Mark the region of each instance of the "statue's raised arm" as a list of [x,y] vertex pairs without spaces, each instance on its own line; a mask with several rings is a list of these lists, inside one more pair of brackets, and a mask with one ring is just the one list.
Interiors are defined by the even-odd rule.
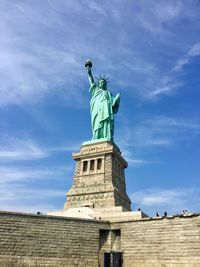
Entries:
[[90,86],[90,93],[91,97],[90,104],[91,122],[92,126],[93,138],[91,139],[95,140],[99,139],[104,140],[113,141],[114,129],[114,114],[118,112],[120,101],[120,94],[118,94],[114,97],[107,88],[107,80],[104,75],[97,78],[97,82],[94,82],[94,78],[93,78],[91,69],[92,67],[92,63],[90,60],[86,60],[85,66],[87,70]]
[[89,60],[87,60],[85,64],[86,70],[87,68],[88,77],[90,85],[91,86],[95,85],[94,84],[94,78],[93,77],[91,67],[92,69],[92,62]]

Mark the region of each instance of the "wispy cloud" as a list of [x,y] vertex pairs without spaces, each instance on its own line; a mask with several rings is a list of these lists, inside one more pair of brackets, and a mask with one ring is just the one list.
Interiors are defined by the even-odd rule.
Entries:
[[200,122],[196,120],[180,119],[180,118],[160,116],[153,116],[152,118],[141,121],[134,125],[134,128],[130,127],[130,123],[124,124],[120,131],[117,135],[116,142],[121,149],[123,154],[130,164],[132,166],[139,166],[143,164],[153,164],[156,162],[152,159],[149,159],[148,156],[152,155],[152,152],[158,151],[168,148],[181,145],[183,141],[186,142],[190,141],[196,138],[200,135]]
[[[200,134],[200,123],[199,121],[195,121],[182,118],[171,117],[161,116],[154,116],[153,118],[149,119],[146,120],[141,123],[138,130],[139,131],[138,135],[142,133],[144,130],[144,134],[146,132],[152,136],[156,134],[165,134],[174,133],[175,136],[179,131],[183,133],[188,132],[190,132],[190,136],[198,134]],[[164,139],[163,143],[162,140],[160,143],[158,140],[158,144],[169,144],[170,142],[166,143]],[[154,141],[150,140],[148,144],[154,144]],[[182,136],[186,138],[186,135]],[[155,139],[155,144],[157,143]]]
[[101,16],[105,16],[107,14],[107,10],[101,5],[103,4],[96,1],[86,1],[89,8],[93,11]]
[[12,138],[12,139],[6,142],[8,144],[2,144],[0,151],[0,161],[5,160],[3,161],[14,160],[18,160],[16,161],[25,160],[29,160],[40,159],[45,158],[49,156],[49,152],[42,149],[32,140],[30,139],[25,140],[17,139]]
[[28,167],[8,167],[10,166],[4,167],[0,166],[0,173],[1,177],[0,184],[0,210],[7,210],[27,212],[32,212],[41,211],[45,213],[49,210],[61,209],[64,202],[65,194],[67,189],[63,187],[63,183],[67,183],[65,176],[72,179],[72,168],[69,166],[41,167],[38,166],[34,167],[26,166]]
[[72,141],[72,142],[60,145],[59,145],[52,147],[47,148],[47,151],[52,152],[58,152],[63,151],[67,152],[65,151],[70,151],[74,152],[79,150],[80,148],[81,143],[82,143],[81,141],[77,142],[78,141]]
[[[6,186],[1,186],[0,191],[0,210],[18,211],[22,212],[35,213],[38,211],[42,212],[44,214],[50,210],[56,210],[60,209],[61,210],[64,203],[65,190],[56,188],[55,187],[50,189],[48,188],[40,188],[40,186],[34,188],[30,188],[23,186],[16,185],[15,188]],[[59,199],[63,199],[63,203],[58,203]]]
[[173,71],[182,71],[184,66],[190,63],[192,58],[198,56],[200,56],[200,43],[195,43],[197,44],[194,44],[184,56],[177,61],[173,69]]
[[68,171],[72,169],[71,168],[63,167],[59,167],[57,166],[53,168],[51,167],[43,167],[42,169],[36,166],[37,167],[9,167],[11,166],[4,167],[0,166],[0,173],[1,177],[0,184],[7,184],[13,182],[17,182],[19,183],[24,182],[28,182],[31,180],[45,180],[56,179],[65,175],[67,170]]
[[17,201],[17,202],[22,201],[34,201],[34,199],[38,201],[39,200],[47,199],[49,197],[51,198],[62,197],[66,194],[65,190],[59,190],[54,188],[48,189],[49,188],[43,189],[45,188],[42,189],[38,187],[36,188],[27,188],[23,186],[16,186],[15,189],[11,189],[9,193],[7,190],[8,188],[4,186],[1,190],[0,198],[0,202],[4,202]]
[[[0,106],[15,104],[22,106],[27,105],[34,105],[50,97],[55,100],[64,101],[69,105],[73,103],[84,103],[87,80],[84,70],[84,60],[89,57],[94,60],[99,72],[106,72],[112,77],[118,77],[118,81],[113,82],[118,88],[123,83],[125,88],[129,88],[129,94],[133,94],[132,86],[136,88],[134,93],[147,98],[168,94],[181,86],[182,82],[170,73],[170,67],[177,59],[181,52],[185,51],[185,44],[180,52],[172,52],[177,42],[172,40],[177,34],[176,28],[183,19],[198,21],[197,11],[194,4],[188,2],[176,1],[160,2],[156,1],[123,3],[114,1],[87,1],[76,4],[70,0],[66,2],[61,0],[59,4],[53,1],[44,1],[41,5],[40,1],[30,2],[9,1],[1,3],[0,14],[1,18],[0,27],[1,31],[0,54],[0,66],[1,92]],[[194,46],[190,51],[189,56],[194,56],[198,54],[198,45]],[[186,60],[177,62],[177,68],[185,64]],[[163,63],[163,55],[171,59]],[[159,34],[159,38],[155,39],[155,35]],[[161,53],[160,45],[164,46]],[[187,47],[191,44],[188,40]]]
[[122,152],[123,156],[126,160],[127,161],[129,166],[131,166],[135,168],[136,167],[140,167],[142,165],[151,163],[153,163],[149,161],[149,160],[141,158],[141,156],[138,157],[137,155],[133,153],[132,148],[132,147],[128,145],[128,142],[124,140],[124,142],[120,141],[116,143],[119,145],[121,146],[119,146]]
[[175,188],[171,189],[155,188],[152,188],[132,193],[131,198],[133,202],[138,206],[145,210],[146,209],[150,210],[153,216],[159,210],[161,215],[165,210],[169,214],[180,213],[186,209],[190,212],[199,212],[200,208],[199,204],[200,202],[200,193],[199,189],[195,188]]
[[55,202],[49,203],[49,200],[46,200],[45,202],[44,198],[42,201],[38,203],[34,203],[34,201],[31,203],[27,203],[26,205],[26,201],[18,202],[11,201],[11,202],[6,201],[6,202],[1,203],[0,207],[0,211],[9,211],[26,213],[37,214],[37,212],[40,212],[45,215],[47,212],[52,211],[56,211],[61,210],[63,209],[63,205],[56,205]]
[[[127,146],[136,147],[151,147],[168,146],[174,143],[174,138],[177,138],[179,135],[180,140],[187,139],[189,133],[190,133],[190,137],[195,136],[200,134],[200,123],[197,121],[189,121],[189,120],[170,117],[160,116],[153,116],[152,118],[144,120],[135,125],[133,129],[127,126],[121,130],[123,133],[120,132],[120,135],[124,136],[123,140],[119,138],[119,142],[121,146],[126,146],[127,142]],[[183,134],[180,139],[180,133]]]
[[[73,29],[68,28],[61,14],[56,10],[51,7],[47,1],[45,5],[40,5],[40,9],[35,3],[20,3],[15,1],[11,3],[1,3],[1,9],[0,13],[2,19],[0,25],[1,30],[0,57],[1,97],[0,102],[0,106],[10,104],[17,104],[22,105],[27,103],[32,104],[40,102],[51,93],[52,94],[59,92],[67,99],[76,93],[76,86],[78,86],[77,77],[81,78],[78,70],[79,66],[79,61],[77,55],[73,47],[68,46],[68,37],[66,33],[73,34]],[[56,44],[56,34],[60,41]],[[52,31],[55,36],[51,39]],[[56,33],[57,29],[61,30]],[[9,9],[9,13],[5,12]],[[62,38],[62,33],[65,38]],[[73,87],[73,90],[69,89]]]
[[175,93],[175,91],[183,85],[183,81],[179,80],[179,79],[177,80],[174,76],[170,76],[164,75],[160,80],[155,86],[155,87],[152,91],[151,90],[147,96],[147,98],[150,98],[159,97],[163,95],[171,95]]
[[42,145],[39,144],[31,138],[16,138],[10,137],[6,136],[8,137],[2,137],[1,141],[0,158],[0,162],[17,161],[27,161],[44,159],[49,157],[53,155],[53,154],[57,152],[68,151],[74,151],[78,150],[81,143],[76,141],[68,143],[55,145],[54,146]]
[[149,97],[157,97],[163,95],[173,94],[176,90],[182,86],[183,86],[184,82],[180,77],[180,74],[183,70],[184,66],[185,66],[191,63],[192,58],[193,58],[200,55],[200,43],[195,43],[189,50],[186,54],[177,60],[174,65],[168,72],[169,73],[162,76],[164,77],[161,77],[160,81],[151,92],[150,91]]
[[184,4],[180,1],[175,1],[177,2],[171,1],[164,2],[152,1],[148,1],[145,6],[143,1],[142,1],[138,3],[140,9],[137,15],[140,22],[143,28],[148,31],[154,34],[158,34],[163,33],[163,32],[169,24],[175,21],[182,16],[184,16],[185,11]]

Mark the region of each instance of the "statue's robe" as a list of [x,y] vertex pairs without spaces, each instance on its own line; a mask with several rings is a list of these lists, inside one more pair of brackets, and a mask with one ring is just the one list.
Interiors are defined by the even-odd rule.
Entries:
[[119,101],[115,101],[115,99],[109,91],[98,87],[98,85],[94,84],[90,87],[91,98],[90,103],[91,120],[93,135],[93,139],[96,139],[105,138],[111,141],[113,140],[114,128],[114,115],[118,110],[119,105]]

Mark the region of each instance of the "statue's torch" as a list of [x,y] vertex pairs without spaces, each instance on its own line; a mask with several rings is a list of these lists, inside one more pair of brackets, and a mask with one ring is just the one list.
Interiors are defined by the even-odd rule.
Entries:
[[92,61],[88,59],[85,63],[85,67],[88,69],[91,69],[92,67]]

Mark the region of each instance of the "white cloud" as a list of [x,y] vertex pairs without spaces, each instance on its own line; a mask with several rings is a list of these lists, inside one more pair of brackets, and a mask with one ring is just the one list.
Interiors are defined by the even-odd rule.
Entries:
[[185,65],[189,63],[189,58],[187,57],[183,58],[185,57],[178,59],[173,69],[173,71],[181,71]]
[[[177,199],[180,199],[184,194],[185,193],[173,190],[163,190],[159,189],[156,191],[153,190],[147,193],[149,194],[145,195],[145,193],[141,199],[142,204],[146,206],[158,205],[163,204],[170,204],[170,203],[175,201],[177,205]],[[136,193],[132,196],[134,197],[134,195],[137,201],[138,199],[138,194],[140,198],[141,197],[140,193]]]
[[1,190],[0,199],[1,204],[3,202],[8,203],[13,201],[20,202],[25,202],[29,201],[34,202],[34,199],[38,201],[50,198],[62,197],[66,195],[64,194],[67,193],[63,190],[59,190],[55,188],[50,188],[52,189],[46,188],[42,188],[42,189],[38,187],[36,188],[27,188],[24,186],[16,186],[9,191],[8,192],[8,188],[5,186],[1,187],[0,192]]
[[[67,27],[68,23],[65,24],[65,21],[61,15],[49,5],[49,2],[43,5],[39,5],[32,3],[14,3],[1,3],[0,16],[1,14],[1,21],[0,25],[1,31],[0,54],[0,77],[1,81],[0,94],[1,92],[0,106],[11,104],[16,104],[20,105],[29,104],[33,104],[40,102],[50,94],[60,94],[67,99],[76,95],[76,87],[78,86],[77,77],[80,79],[79,66],[79,61],[76,50],[73,46],[68,45],[68,36],[73,34],[73,29]],[[59,41],[57,41],[57,31],[59,31]],[[68,35],[66,33],[68,29]]]
[[136,144],[139,144],[139,146],[169,146],[177,142],[177,138],[179,141],[186,140],[190,135],[190,139],[191,138],[199,134],[200,134],[200,123],[197,121],[193,121],[170,117],[160,116],[155,116],[152,118],[144,121],[140,123],[136,130],[136,136],[137,140]]
[[134,204],[140,207],[145,210],[146,209],[150,210],[155,217],[156,210],[162,212],[166,211],[170,214],[179,213],[186,209],[190,212],[199,212],[200,208],[199,204],[200,202],[200,192],[198,188],[175,188],[171,189],[155,188],[149,188],[151,189],[146,189],[142,191],[139,191],[132,193],[131,198]]
[[146,30],[154,34],[163,34],[166,30],[167,32],[167,26],[171,23],[175,21],[179,18],[185,15],[185,11],[186,11],[183,4],[179,1],[174,2],[174,1],[159,2],[157,1],[149,1],[145,5],[143,1],[142,1],[138,3],[139,7],[139,11],[136,16],[138,17],[141,24],[144,28]]
[[10,166],[4,167],[0,166],[0,174],[1,178],[0,183],[0,209],[3,210],[19,211],[24,212],[34,212],[41,211],[45,213],[49,210],[53,210],[62,209],[62,206],[59,207],[59,202],[62,198],[64,205],[65,194],[67,190],[63,187],[63,183],[68,183],[65,177],[71,177],[72,169],[70,166],[64,167],[66,166],[45,167],[23,167],[8,167]]
[[[0,76],[1,84],[0,91],[1,95],[0,106],[12,104],[25,105],[34,105],[50,96],[55,97],[61,101],[65,101],[68,105],[72,103],[84,103],[84,96],[83,91],[86,86],[86,76],[84,72],[84,60],[88,57],[94,59],[99,72],[109,72],[109,76],[120,78],[116,81],[117,87],[125,83],[125,88],[129,87],[130,95],[134,84],[136,88],[134,94],[138,92],[147,98],[168,94],[180,87],[182,83],[172,76],[168,67],[178,54],[172,52],[176,45],[172,38],[177,34],[176,23],[183,18],[198,19],[195,6],[188,2],[186,4],[181,1],[169,1],[165,2],[151,1],[146,2],[142,1],[124,4],[119,1],[91,1],[79,2],[75,6],[73,1],[67,1],[45,1],[41,5],[40,1],[29,2],[9,1],[0,3],[0,14],[1,18],[0,27],[1,31],[0,54]],[[199,50],[198,44],[190,50],[190,55],[197,55]],[[170,64],[157,61],[161,57],[170,58]],[[176,68],[180,68],[186,63],[179,61]],[[160,35],[160,38],[155,40],[155,33]],[[164,81],[166,76],[169,76],[169,81]],[[146,33],[148,34],[144,41],[143,38]],[[159,51],[162,44],[163,50]],[[128,69],[128,74],[124,71]]]
[[154,90],[150,91],[149,95],[147,95],[151,98],[152,97],[157,97],[162,95],[166,95],[173,94],[177,89],[181,87],[184,83],[178,75],[183,69],[183,67],[191,63],[191,59],[196,56],[200,56],[200,43],[196,43],[191,47],[185,55],[177,60],[175,64],[169,72],[162,77],[161,76],[160,80],[155,87]]
[[192,57],[195,56],[199,56],[200,54],[200,43],[197,43],[193,45],[190,49],[188,53],[188,55]]
[[1,145],[0,154],[0,161],[17,160],[15,161],[25,160],[29,160],[40,159],[45,158],[49,156],[49,152],[42,149],[32,140],[30,139],[22,140],[24,139],[13,139],[13,138],[9,140],[5,140],[7,141]]
[[[61,204],[56,203],[58,198],[60,198],[64,196],[66,192],[59,191],[58,190],[57,195],[47,191],[43,192],[45,196],[39,195],[40,193],[39,191],[38,194],[34,195],[32,199],[27,199],[26,197],[26,193],[24,192],[21,193],[25,194],[25,198],[23,199],[18,199],[15,194],[12,198],[13,199],[11,199],[3,201],[0,200],[0,210],[3,211],[9,211],[27,213],[33,213],[41,212],[45,215],[48,211],[53,211],[62,210],[63,208],[64,203],[65,199],[63,199],[63,205]],[[17,190],[16,194],[18,194]]]
[[0,166],[0,175],[1,177],[0,184],[6,184],[14,182],[22,183],[37,180],[49,180],[56,179],[60,177],[64,176],[67,171],[71,170],[71,167],[59,167],[57,166],[53,168],[54,167],[46,167],[40,168],[36,166],[37,167],[20,167]]
[[6,202],[5,203],[1,203],[1,206],[0,211],[6,211],[19,212],[26,213],[37,214],[37,212],[41,212],[44,216],[45,215],[50,211],[55,211],[62,210],[63,208],[63,206],[56,205],[55,203],[50,204],[48,200],[48,198],[45,202],[44,199],[42,203],[31,203],[27,204],[23,202],[22,203],[18,203],[14,202],[14,201],[10,203]]
[[152,155],[152,152],[161,151],[167,148],[172,148],[180,146],[184,141],[184,145],[198,137],[200,134],[200,123],[198,120],[186,119],[182,119],[174,117],[154,116],[148,119],[135,123],[133,128],[129,126],[132,125],[128,122],[123,121],[121,129],[117,132],[116,141],[120,148],[124,156],[130,164],[131,166],[135,167],[140,166],[144,164],[158,164],[159,162],[148,157]]
[[122,150],[122,154],[124,158],[125,158],[128,163],[128,165],[134,167],[138,167],[142,165],[150,163],[150,162],[144,159],[138,158],[134,154],[132,151],[131,147],[125,142],[121,142],[119,143],[120,145],[120,149]]
[[30,138],[25,137],[19,138],[15,138],[6,136],[1,136],[0,160],[0,162],[19,161],[25,161],[38,160],[47,158],[51,156],[56,152],[69,151],[74,151],[78,150],[81,143],[76,141],[59,145],[51,146],[46,145],[40,146],[42,145],[37,144],[37,142]]
[[171,70],[177,72],[179,71],[182,71],[184,66],[188,64],[190,64],[192,58],[200,55],[200,43],[195,43],[189,50],[182,58],[178,59],[173,69]]
[[80,146],[82,142],[73,141],[67,144],[57,145],[58,146],[48,148],[47,151],[52,152],[58,152],[63,151],[67,152],[65,151],[70,151],[74,152],[79,150],[80,148]]
[[107,13],[105,8],[103,8],[102,2],[100,3],[97,1],[86,1],[88,6],[88,7],[92,9],[92,11],[96,11],[94,12],[98,14],[101,16],[105,16],[106,14]]
[[170,95],[174,94],[175,91],[183,85],[183,82],[179,80],[178,80],[173,76],[163,76],[165,77],[161,77],[159,82],[155,85],[155,88],[151,91],[149,93],[147,97],[151,98],[163,96],[161,95]]

